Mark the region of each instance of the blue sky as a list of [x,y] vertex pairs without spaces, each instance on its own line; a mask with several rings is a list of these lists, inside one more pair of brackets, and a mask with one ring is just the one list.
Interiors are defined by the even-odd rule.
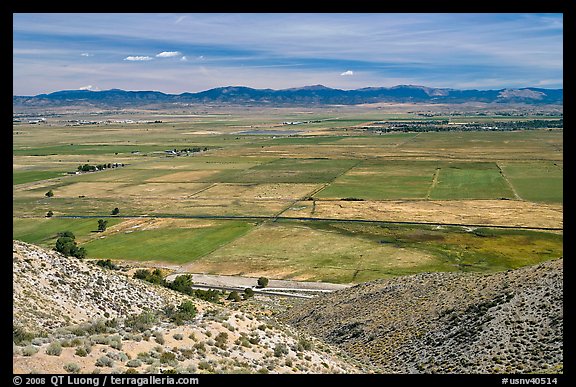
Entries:
[[233,85],[278,89],[320,84],[333,88],[348,89],[406,84],[465,89],[491,89],[524,87],[563,88],[563,14],[470,13],[460,14],[343,13],[295,14],[276,13],[172,14],[51,13],[47,14],[13,13],[13,95],[33,95],[67,89],[104,90],[114,88],[129,90],[154,90],[170,93],[195,92],[217,87]]

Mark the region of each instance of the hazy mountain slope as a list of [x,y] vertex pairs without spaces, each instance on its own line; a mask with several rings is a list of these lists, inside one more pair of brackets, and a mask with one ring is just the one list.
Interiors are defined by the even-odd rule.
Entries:
[[[343,359],[336,349],[325,344],[269,317],[270,312],[257,300],[217,304],[185,296],[165,288],[130,278],[118,272],[104,269],[77,259],[22,242],[13,241],[13,373],[46,373],[61,374],[66,372],[141,373],[159,373],[166,370],[178,373],[356,373],[362,371],[354,363]],[[180,306],[183,300],[192,300],[197,310],[196,316],[180,325],[170,318],[169,306]]]
[[153,104],[169,104],[208,103],[277,105],[340,104],[346,105],[385,102],[466,103],[467,102],[549,104],[563,104],[563,89],[547,89],[531,88],[488,90],[461,90],[409,85],[402,85],[391,87],[370,87],[352,90],[343,90],[330,88],[320,85],[277,90],[269,89],[256,89],[240,86],[220,87],[196,93],[168,94],[155,91],[127,91],[116,89],[99,91],[79,90],[66,90],[34,96],[13,96],[13,108],[62,106],[75,105],[114,107],[142,106]]
[[296,327],[338,346],[365,363],[371,364],[386,373],[445,373],[540,372],[546,370],[557,373],[563,367],[563,261],[561,259],[511,271],[492,274],[428,273],[361,284],[351,288],[335,292],[298,306],[287,313],[286,320]]

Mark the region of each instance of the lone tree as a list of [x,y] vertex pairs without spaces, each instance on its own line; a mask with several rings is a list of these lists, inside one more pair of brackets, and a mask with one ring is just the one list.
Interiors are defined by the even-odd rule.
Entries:
[[254,290],[251,288],[246,288],[244,291],[243,296],[245,300],[254,296]]
[[264,277],[259,277],[257,283],[259,288],[263,288],[267,286],[269,282],[268,278]]
[[51,217],[53,216],[53,211],[49,210],[46,215],[46,217],[50,218]]
[[107,226],[107,220],[101,219],[99,219],[98,222],[98,231],[100,232],[104,232],[106,230]]
[[54,195],[52,190],[50,190],[44,194],[46,195],[44,196],[49,197],[53,197]]
[[119,214],[120,211],[118,207],[117,207],[113,209],[111,213],[112,215],[116,215]]

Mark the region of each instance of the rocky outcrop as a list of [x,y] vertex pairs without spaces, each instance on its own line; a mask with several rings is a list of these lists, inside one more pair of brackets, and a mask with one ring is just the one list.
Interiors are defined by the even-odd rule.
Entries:
[[90,265],[78,259],[64,256],[58,252],[46,250],[20,241],[13,241],[13,324],[27,330],[38,331],[90,321],[96,318],[107,318],[124,317],[144,311],[160,309],[169,304],[177,304],[182,297],[159,287],[154,287],[116,272],[103,269],[95,265]]

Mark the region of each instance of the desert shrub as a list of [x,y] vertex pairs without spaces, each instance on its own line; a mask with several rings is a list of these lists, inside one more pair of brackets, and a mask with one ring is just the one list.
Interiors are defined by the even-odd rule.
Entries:
[[79,373],[81,368],[78,364],[74,363],[68,363],[63,366],[63,369],[69,373],[73,373],[75,374]]
[[181,333],[177,333],[173,335],[173,338],[176,340],[183,340],[183,334]]
[[177,311],[172,318],[173,322],[180,325],[185,321],[189,321],[193,320],[197,313],[197,309],[192,301],[187,300],[183,302],[178,306]]
[[34,339],[36,335],[32,333],[27,331],[20,327],[13,326],[13,342],[18,345],[25,343],[29,343]]
[[111,337],[108,339],[108,343],[110,346],[111,347],[115,349],[120,350],[122,349],[122,338],[118,335]]
[[112,270],[117,270],[119,269],[118,266],[113,263],[112,262],[110,259],[105,259],[107,260],[99,260],[96,262],[96,266],[97,265],[104,268]]
[[216,346],[222,349],[226,349],[227,345],[226,345],[228,338],[228,334],[225,332],[220,332],[215,338]]
[[49,342],[50,340],[47,338],[42,338],[38,337],[33,339],[32,338],[31,344],[36,346],[40,346]]
[[205,370],[209,372],[213,372],[214,371],[213,366],[208,362],[206,361],[202,361],[198,363],[198,369],[203,370]]
[[204,342],[197,342],[199,343],[196,343],[192,346],[199,352],[205,352],[206,350]]
[[96,363],[94,364],[98,367],[112,367],[114,366],[114,362],[112,359],[105,355],[97,359]]
[[139,269],[134,273],[133,278],[145,280],[145,281],[156,284],[163,285],[165,284],[165,281],[161,272],[158,268],[152,271],[145,269]]
[[225,322],[221,325],[223,326],[227,329],[232,332],[236,331],[235,330],[234,326],[233,326],[229,323],[227,322]]
[[298,342],[298,351],[307,350],[311,350],[313,346],[312,342],[304,337],[299,337]]
[[52,343],[47,347],[46,352],[47,355],[56,356],[60,356],[60,355],[62,351],[62,347],[60,343],[60,342],[56,342],[58,341]]
[[279,357],[280,357],[283,355],[288,354],[288,349],[285,343],[277,343],[274,348],[274,356]]
[[231,291],[228,297],[227,296],[227,300],[231,300],[232,301],[237,302],[241,301],[241,298],[238,292],[236,291]]
[[136,331],[140,332],[144,332],[150,328],[155,321],[156,323],[157,317],[155,313],[145,311],[137,315],[132,315],[125,320],[125,326],[131,328]]
[[126,374],[138,374],[138,371],[133,368],[129,368],[123,373]]
[[164,352],[160,357],[160,361],[162,364],[166,364],[173,365],[176,363],[176,356],[174,353],[170,352]]
[[91,352],[91,347],[87,346],[80,346],[82,347],[77,347],[75,353],[76,356],[85,357]]
[[143,364],[142,363],[139,359],[131,359],[133,360],[129,360],[126,364],[127,367],[139,367]]
[[162,345],[165,343],[165,340],[163,335],[162,332],[156,331],[158,332],[154,332],[155,341],[159,344]]
[[22,349],[22,355],[25,356],[31,356],[38,352],[38,348],[35,347],[31,345],[29,345]]
[[121,352],[108,352],[107,355],[110,359],[115,360],[122,361],[120,362],[125,362],[129,360],[129,358],[125,353]]
[[194,352],[194,350],[193,349],[183,348],[181,350],[180,348],[180,353],[185,359],[189,359],[193,358]]

